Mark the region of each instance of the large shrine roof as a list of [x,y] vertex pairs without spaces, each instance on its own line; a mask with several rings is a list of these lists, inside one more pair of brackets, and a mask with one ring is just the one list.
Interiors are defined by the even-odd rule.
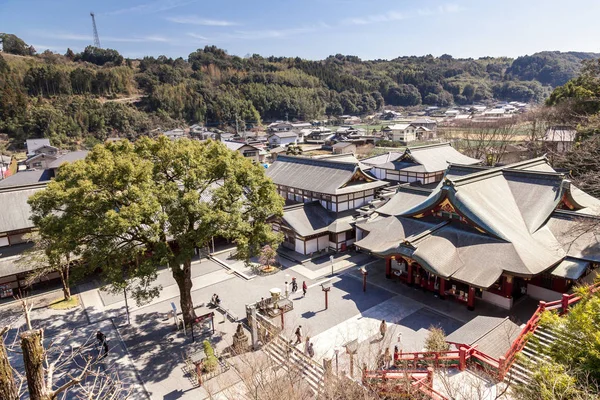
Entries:
[[[600,202],[571,185],[564,175],[553,170],[544,158],[540,158],[496,168],[450,166],[446,172],[444,181],[428,195],[401,190],[378,210],[370,222],[356,225],[370,234],[356,243],[357,247],[382,255],[406,254],[434,273],[445,278],[451,278],[484,288],[489,287],[505,272],[518,276],[533,276],[556,266],[567,256],[600,262],[600,244],[597,237],[591,231],[575,236],[572,226],[580,226],[583,212],[587,218],[597,218],[590,215]],[[403,226],[417,226],[419,231],[408,234],[398,227],[398,223]],[[573,211],[556,211],[566,203]],[[441,218],[441,209],[454,216]],[[422,221],[418,226],[414,221]]]

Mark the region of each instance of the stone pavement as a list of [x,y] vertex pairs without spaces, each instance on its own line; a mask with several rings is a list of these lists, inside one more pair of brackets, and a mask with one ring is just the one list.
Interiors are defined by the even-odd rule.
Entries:
[[[126,312],[124,295],[120,294],[111,294],[98,289],[98,282],[89,282],[78,286],[81,295],[81,299],[90,322],[97,321],[112,317],[116,317],[122,315]],[[192,282],[194,291],[234,278],[235,276],[224,269],[213,261],[204,259],[202,262],[197,261],[192,264],[193,277]],[[152,300],[148,303],[138,306],[133,298],[128,298],[128,304],[130,312],[160,303],[167,299],[171,299],[179,307],[179,290],[169,270],[165,269],[159,272],[157,285],[162,285],[159,297]]]

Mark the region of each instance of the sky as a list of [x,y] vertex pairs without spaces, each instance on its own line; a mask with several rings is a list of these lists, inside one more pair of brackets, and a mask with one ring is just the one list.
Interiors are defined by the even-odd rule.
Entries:
[[355,55],[363,59],[392,59],[400,56],[449,54],[457,58],[493,56],[515,57],[545,50],[600,52],[599,0],[287,0],[0,0],[0,32],[16,34],[39,51],[46,49],[62,53],[69,47],[75,51],[81,51],[93,42],[90,11],[95,12],[101,47],[116,49],[126,57],[139,58],[148,55],[186,58],[193,51],[206,45],[215,45],[233,54],[241,56],[257,53],[263,56],[296,56],[307,59],[322,59],[335,54]]

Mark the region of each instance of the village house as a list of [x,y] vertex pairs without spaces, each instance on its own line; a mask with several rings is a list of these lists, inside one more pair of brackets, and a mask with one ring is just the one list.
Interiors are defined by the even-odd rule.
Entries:
[[180,128],[175,128],[177,129],[170,130],[162,133],[163,135],[172,140],[175,140],[183,138],[187,136],[184,130]]
[[354,154],[356,151],[356,146],[354,143],[348,142],[339,142],[335,144],[332,147],[333,154]]
[[250,159],[258,163],[264,163],[267,152],[259,147],[241,142],[229,141],[225,141],[223,142],[230,150],[239,152],[245,157]]
[[387,133],[390,140],[398,142],[405,143],[411,142],[416,140],[416,126],[409,123],[399,123],[384,128],[384,131]]
[[392,152],[360,160],[364,165],[370,167],[371,174],[379,179],[385,180],[396,183],[418,182],[424,185],[435,183],[441,181],[445,171],[449,164],[474,165],[481,164],[481,161],[464,155],[452,147],[450,143],[441,143],[437,144],[418,146],[409,146],[402,152]]
[[267,126],[267,130],[270,132],[284,132],[292,130],[294,128],[292,124],[288,122],[281,121],[277,121],[272,123]]
[[588,195],[570,183],[564,174],[556,172],[544,157],[495,168],[451,165],[447,169],[443,182],[434,189],[403,187],[384,205],[363,221],[358,221],[356,247],[386,260],[386,278],[399,280],[433,293],[442,298],[451,298],[473,310],[477,301],[485,301],[507,309],[512,307],[515,300],[526,294],[533,298],[548,301],[558,299],[600,263],[600,246],[593,231],[580,234],[572,229],[583,220],[596,221],[600,212],[600,201]]
[[62,164],[67,163],[73,162],[85,159],[89,151],[84,150],[82,151],[78,151],[68,152],[63,154],[55,160],[48,164],[47,170],[49,168],[52,172],[51,176],[53,177],[56,176],[56,172]]
[[335,135],[329,128],[319,127],[320,128],[313,129],[309,135],[304,137],[304,141],[307,143],[322,144],[332,139]]
[[298,141],[298,134],[293,131],[283,131],[274,133],[268,137],[268,141],[269,147],[273,148],[280,146],[286,146],[290,144],[296,144]]
[[12,158],[8,156],[2,155],[0,153],[0,179],[3,179],[9,176],[9,168],[12,161]]
[[274,181],[278,192],[290,206],[285,207],[283,217],[274,219],[273,224],[274,229],[284,234],[283,246],[302,254],[310,254],[315,252],[328,250],[343,251],[355,241],[355,231],[352,223],[356,214],[356,209],[365,205],[374,200],[379,190],[389,184],[375,178],[363,170],[355,157],[346,155],[316,159],[283,155],[279,155],[276,160],[267,170],[267,175]]
[[571,127],[565,126],[555,126],[547,129],[542,140],[545,151],[556,153],[563,153],[572,149],[577,133],[577,131]]

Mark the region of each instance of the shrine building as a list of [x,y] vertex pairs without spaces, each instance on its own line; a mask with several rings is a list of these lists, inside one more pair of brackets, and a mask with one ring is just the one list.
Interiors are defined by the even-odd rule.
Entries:
[[571,184],[566,175],[553,169],[546,158],[542,157],[495,168],[451,164],[445,171],[443,180],[433,189],[400,186],[396,194],[387,202],[370,215],[356,222],[356,247],[386,260],[386,278],[400,280],[411,286],[418,286],[442,298],[451,298],[473,309],[478,301],[485,301],[507,309],[512,307],[515,300],[526,294],[533,298],[549,301],[558,299],[580,281],[595,275],[595,269],[600,260],[600,244],[596,235],[589,227],[600,222],[600,200],[594,198]]

